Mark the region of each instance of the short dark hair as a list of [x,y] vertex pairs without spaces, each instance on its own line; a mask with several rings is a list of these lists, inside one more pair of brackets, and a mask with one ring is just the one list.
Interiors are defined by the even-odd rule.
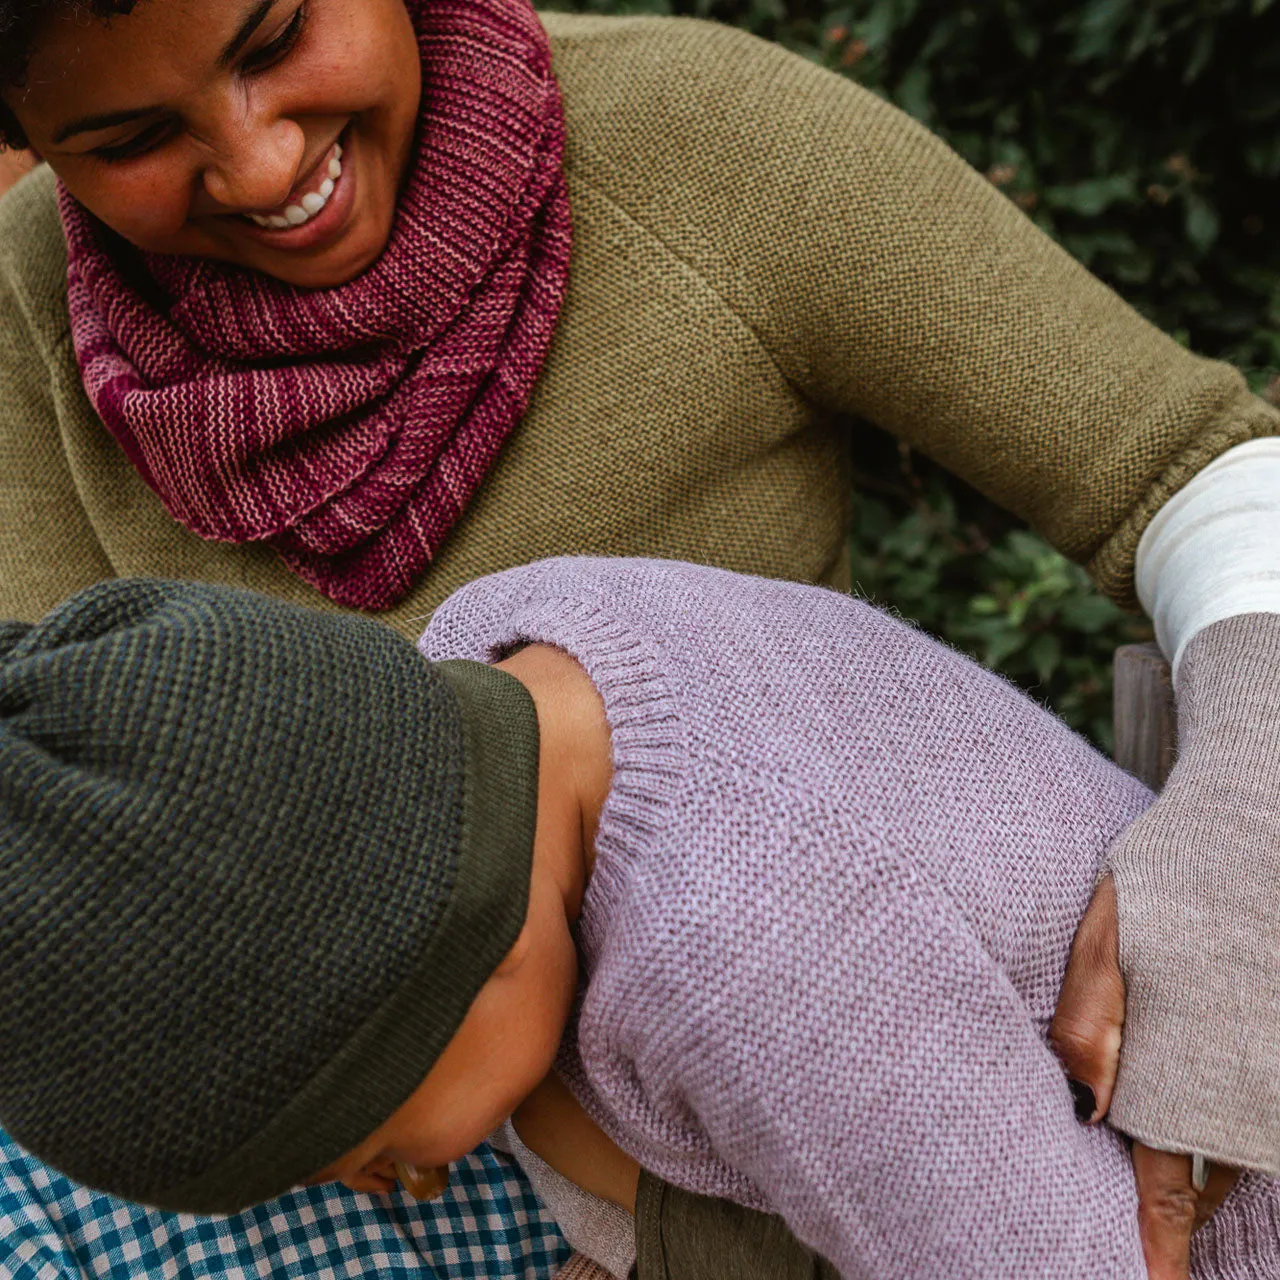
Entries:
[[[59,10],[88,14],[103,20],[129,13],[137,0],[0,0],[0,92],[22,84],[38,32],[52,15]],[[0,101],[0,148],[22,149],[28,145],[28,140],[13,113],[4,102]]]

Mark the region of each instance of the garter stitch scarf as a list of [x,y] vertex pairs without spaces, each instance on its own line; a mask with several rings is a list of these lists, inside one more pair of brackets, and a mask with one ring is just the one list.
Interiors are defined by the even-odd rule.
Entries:
[[235,543],[266,541],[293,572],[342,605],[385,609],[404,596],[460,515],[520,417],[547,353],[567,284],[570,243],[568,199],[561,166],[564,143],[563,107],[544,30],[527,0],[406,0],[422,58],[423,86],[414,156],[387,247],[375,264],[352,282],[330,289],[306,290],[217,261],[134,251],[61,189],[60,210],[68,244],[68,302],[75,349],[87,394],[108,429],[175,519],[203,538]]

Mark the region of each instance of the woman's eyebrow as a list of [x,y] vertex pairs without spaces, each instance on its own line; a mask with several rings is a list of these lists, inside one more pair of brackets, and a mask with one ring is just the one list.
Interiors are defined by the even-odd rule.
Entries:
[[[155,112],[157,108],[147,107],[99,114],[82,117],[63,125],[55,132],[53,142],[59,144],[74,135],[108,128],[133,121]],[[219,55],[218,64],[222,67],[228,67],[265,19],[274,5],[275,0],[258,0],[251,11],[246,15],[240,26]]]

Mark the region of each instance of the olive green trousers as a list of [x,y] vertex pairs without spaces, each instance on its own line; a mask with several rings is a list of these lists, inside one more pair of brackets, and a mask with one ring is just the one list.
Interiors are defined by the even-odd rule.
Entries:
[[840,1280],[835,1267],[798,1241],[780,1217],[680,1189],[642,1172],[637,1192],[635,1222],[637,1257],[633,1280]]

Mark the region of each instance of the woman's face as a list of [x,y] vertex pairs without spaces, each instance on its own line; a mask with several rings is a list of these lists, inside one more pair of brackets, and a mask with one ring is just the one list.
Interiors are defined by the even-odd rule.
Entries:
[[131,13],[106,22],[63,11],[40,31],[24,85],[4,94],[31,141],[75,197],[103,222],[142,250],[214,259],[247,267],[303,287],[326,287],[349,281],[376,260],[389,236],[398,191],[408,165],[420,91],[420,66],[415,36],[402,0],[142,0]]

